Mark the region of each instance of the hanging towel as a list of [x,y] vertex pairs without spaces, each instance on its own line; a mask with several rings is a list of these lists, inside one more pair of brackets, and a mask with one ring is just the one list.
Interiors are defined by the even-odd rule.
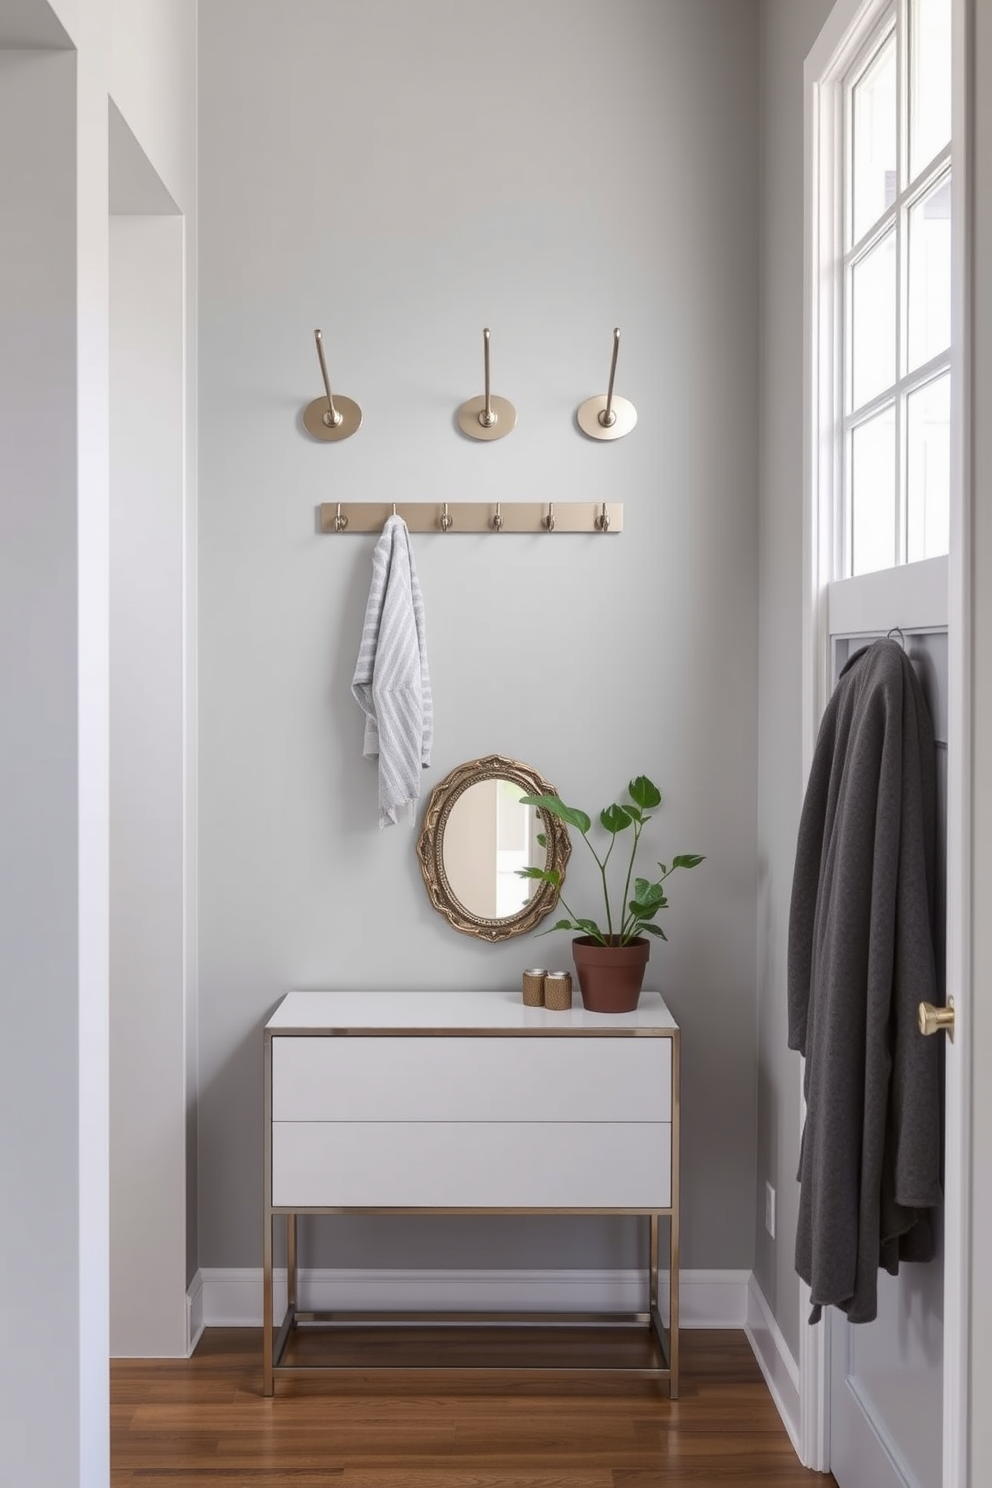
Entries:
[[362,639],[352,685],[353,694],[365,712],[364,757],[379,760],[379,827],[396,824],[399,813],[420,798],[421,769],[429,765],[433,734],[433,712],[425,638],[424,607],[406,524],[400,516],[389,517],[373,553],[373,573],[366,611]]
[[856,1324],[876,1317],[878,1267],[897,1274],[900,1260],[929,1260],[935,1251],[930,1212],[940,1203],[940,1113],[938,1040],[921,1036],[917,1023],[918,1003],[937,1000],[932,929],[936,780],[933,728],[914,667],[899,645],[887,638],[857,652],[844,669],[822,720],[801,817],[789,923],[788,982],[789,1046],[804,1054],[807,1110],[800,1157],[796,1271],[810,1285],[814,1323],[824,1305],[836,1305]]

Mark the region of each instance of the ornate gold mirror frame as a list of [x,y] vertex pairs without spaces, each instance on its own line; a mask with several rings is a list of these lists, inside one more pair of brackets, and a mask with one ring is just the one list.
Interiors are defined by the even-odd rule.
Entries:
[[[535,892],[517,913],[499,918],[475,914],[460,901],[453,888],[444,864],[444,835],[453,808],[467,790],[483,781],[504,779],[518,784],[526,794],[557,794],[555,787],[527,765],[496,754],[464,763],[450,772],[432,791],[423,820],[417,850],[423,877],[432,906],[458,931],[493,942],[530,931],[555,908],[559,891],[550,884],[531,879]],[[558,819],[539,812],[542,830],[547,842],[544,867],[558,870],[563,880],[571,846],[566,826]]]

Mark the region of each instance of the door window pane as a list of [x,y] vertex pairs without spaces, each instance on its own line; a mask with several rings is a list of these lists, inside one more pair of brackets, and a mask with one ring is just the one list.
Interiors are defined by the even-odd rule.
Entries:
[[951,134],[951,0],[912,0],[910,12],[910,85],[911,90],[910,169],[913,177],[949,143]]
[[893,566],[896,562],[896,473],[895,410],[891,406],[878,415],[855,428],[851,437],[851,572],[854,576]]
[[950,375],[946,374],[908,396],[907,402],[907,557],[910,562],[946,554],[949,550],[950,455]]
[[896,195],[896,47],[894,33],[884,44],[852,89],[852,242],[856,243],[893,202]]
[[853,266],[851,282],[852,302],[851,393],[849,407],[854,410],[895,383],[896,377],[896,247],[895,232],[890,232],[867,254]]
[[909,371],[949,348],[951,335],[951,182],[948,174],[909,211]]

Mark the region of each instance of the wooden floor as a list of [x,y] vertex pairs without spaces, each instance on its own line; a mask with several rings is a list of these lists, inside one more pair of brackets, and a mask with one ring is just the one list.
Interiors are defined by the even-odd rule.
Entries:
[[654,1381],[592,1378],[560,1381],[531,1376],[441,1374],[286,1376],[278,1379],[274,1400],[261,1394],[261,1331],[210,1329],[189,1361],[113,1361],[111,1368],[112,1488],[726,1488],[829,1488],[834,1479],[811,1474],[800,1466],[742,1332],[683,1332],[682,1389],[674,1403]]

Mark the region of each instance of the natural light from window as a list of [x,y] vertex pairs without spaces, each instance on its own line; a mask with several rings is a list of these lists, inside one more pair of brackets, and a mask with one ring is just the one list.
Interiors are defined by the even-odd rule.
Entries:
[[843,572],[853,576],[948,553],[949,541],[950,445],[951,206],[951,105],[950,0],[900,0],[850,69],[845,84],[846,224],[844,262],[844,433]]

